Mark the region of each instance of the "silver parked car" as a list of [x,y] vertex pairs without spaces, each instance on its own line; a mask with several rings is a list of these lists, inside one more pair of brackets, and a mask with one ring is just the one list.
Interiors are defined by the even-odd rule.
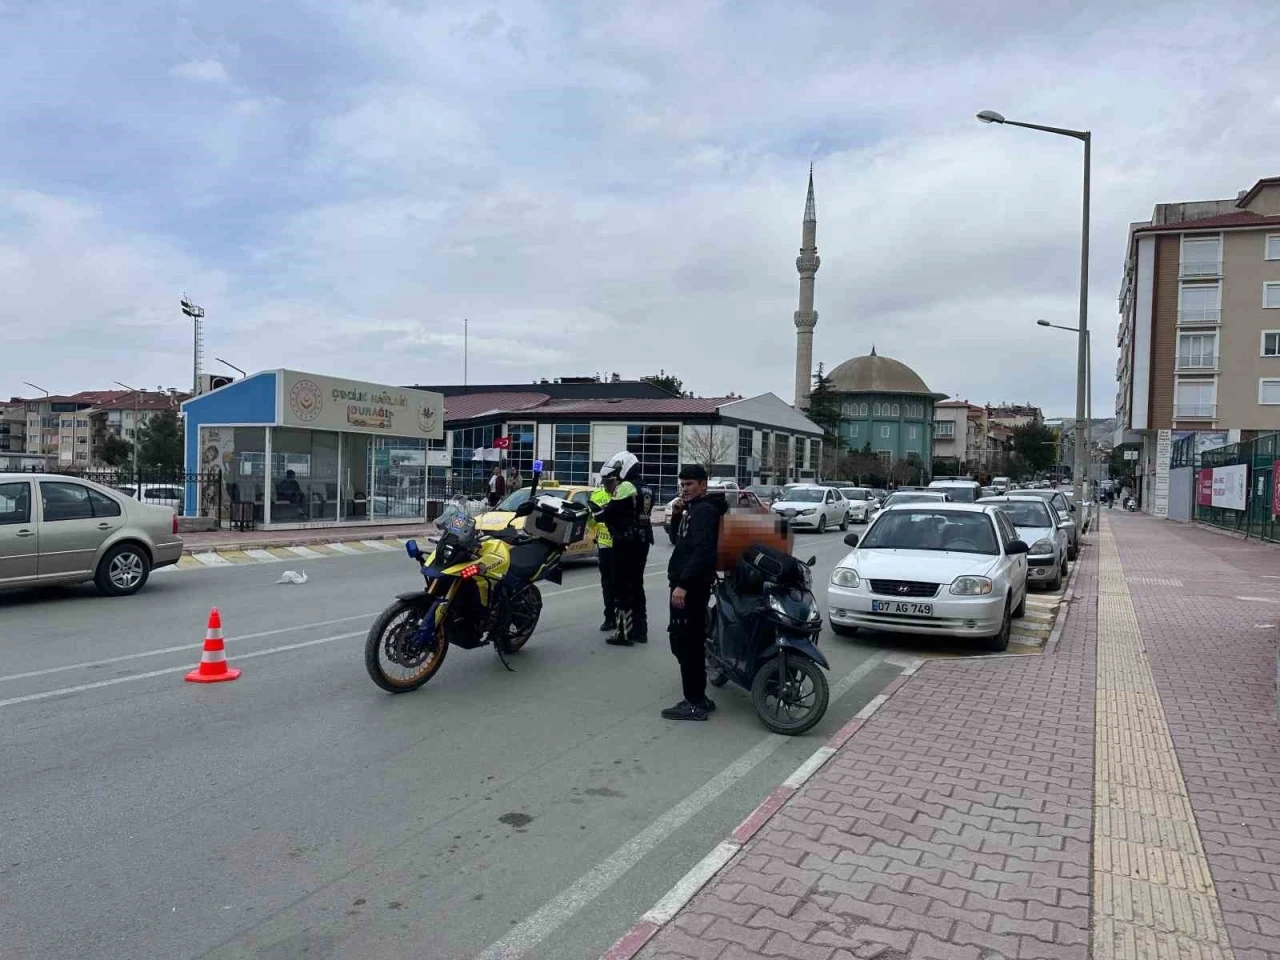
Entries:
[[1043,498],[1056,511],[1063,526],[1067,531],[1069,543],[1068,560],[1075,561],[1078,557],[1080,526],[1076,521],[1076,507],[1061,491],[1052,489],[1016,490],[1018,496],[1031,496]]
[[152,569],[177,563],[184,549],[173,508],[140,502],[120,492],[80,478],[53,474],[0,473],[0,589],[40,584],[94,581],[103,593],[116,596],[133,594],[145,584]]
[[1067,529],[1045,498],[1015,493],[1007,496],[984,498],[979,501],[980,505],[990,504],[1005,513],[1014,526],[1020,539],[1028,544],[1028,582],[1041,584],[1051,590],[1058,590],[1068,575],[1069,539]]

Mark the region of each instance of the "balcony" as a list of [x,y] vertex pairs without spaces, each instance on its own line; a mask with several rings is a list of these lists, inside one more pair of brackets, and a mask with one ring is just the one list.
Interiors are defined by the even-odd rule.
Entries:
[[1216,354],[1211,355],[1203,354],[1179,354],[1176,359],[1176,371],[1199,371],[1204,372],[1217,370],[1218,358]]
[[1199,260],[1185,260],[1180,263],[1179,274],[1179,279],[1218,277],[1222,275],[1222,259],[1210,260],[1197,259]]
[[1201,404],[1197,403],[1183,404],[1174,403],[1174,418],[1178,420],[1188,420],[1193,419],[1212,420],[1216,419],[1217,404]]
[[1179,308],[1177,321],[1179,325],[1212,325],[1216,326],[1221,324],[1221,308],[1216,307],[1212,308]]

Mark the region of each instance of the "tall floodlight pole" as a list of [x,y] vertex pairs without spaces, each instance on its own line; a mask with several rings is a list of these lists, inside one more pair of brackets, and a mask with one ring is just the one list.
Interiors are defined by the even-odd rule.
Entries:
[[202,370],[203,338],[203,322],[205,314],[204,308],[191,303],[184,293],[181,303],[182,312],[193,320],[193,397],[199,395],[199,381]]

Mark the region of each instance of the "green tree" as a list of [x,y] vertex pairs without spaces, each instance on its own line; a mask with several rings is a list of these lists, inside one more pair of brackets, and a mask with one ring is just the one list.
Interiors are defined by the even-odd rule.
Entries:
[[1045,471],[1055,463],[1057,455],[1057,445],[1054,432],[1041,422],[1032,421],[1014,428],[1012,441],[1014,453],[1022,467],[1028,473],[1035,473]]
[[674,374],[668,375],[661,369],[659,375],[642,376],[641,380],[656,385],[678,397],[683,396],[683,381]]
[[181,424],[176,414],[169,410],[154,415],[138,429],[139,460],[141,468],[178,473],[183,467],[183,433]]
[[110,467],[122,467],[128,465],[132,460],[133,450],[131,444],[115,434],[107,434],[103,444],[102,453],[102,461]]
[[841,414],[839,396],[833,392],[832,380],[824,374],[823,364],[819,363],[817,371],[813,377],[813,384],[805,413],[811,421],[821,427],[830,438],[837,435]]

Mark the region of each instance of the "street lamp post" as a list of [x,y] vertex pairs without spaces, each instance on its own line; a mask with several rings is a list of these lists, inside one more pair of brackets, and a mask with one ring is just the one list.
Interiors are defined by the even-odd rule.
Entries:
[[199,395],[199,380],[202,364],[203,340],[203,321],[206,313],[203,308],[190,302],[185,295],[180,302],[182,311],[187,316],[193,320],[193,384],[192,397]]
[[[1083,331],[1086,350],[1086,418],[1088,422],[1088,434],[1087,443],[1089,447],[1089,473],[1091,482],[1095,480],[1092,456],[1092,363],[1091,332],[1087,330]],[[1049,323],[1047,320],[1039,319],[1036,324],[1043,327],[1063,330],[1080,334],[1079,328]]]
[[[37,436],[37,452],[44,456],[44,448],[43,437],[45,426],[43,416],[41,416]],[[50,395],[50,392],[44,388],[31,382],[23,381],[23,384],[31,387],[42,392],[47,399]],[[29,453],[29,445],[27,448]]]
[[233,364],[232,364],[224,359],[215,357],[216,361],[241,374],[242,377],[247,376],[247,374],[244,370]]
[[1079,509],[1082,500],[1084,476],[1088,464],[1084,430],[1088,384],[1088,312],[1087,308],[1088,290],[1091,153],[1091,132],[1009,120],[996,111],[984,110],[977,114],[977,119],[985,123],[1005,124],[1073,138],[1084,143],[1082,225],[1079,297],[1079,317],[1077,355],[1077,383],[1075,439],[1076,443],[1073,489],[1073,497]]

